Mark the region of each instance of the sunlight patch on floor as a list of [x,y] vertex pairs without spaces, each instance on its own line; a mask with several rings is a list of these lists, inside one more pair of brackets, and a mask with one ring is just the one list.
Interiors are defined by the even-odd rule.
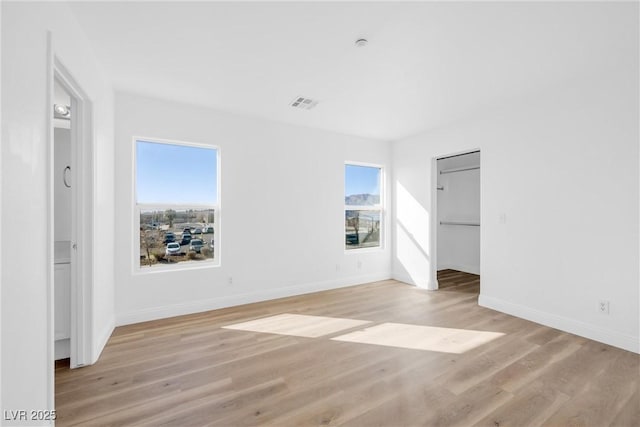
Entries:
[[460,354],[501,337],[503,333],[416,325],[392,323],[386,323],[332,338],[337,341],[350,342],[431,351]]
[[284,313],[286,314],[277,315],[222,327],[227,329],[267,333],[313,338],[327,335],[370,323],[370,321],[366,321],[350,319],[316,316]]

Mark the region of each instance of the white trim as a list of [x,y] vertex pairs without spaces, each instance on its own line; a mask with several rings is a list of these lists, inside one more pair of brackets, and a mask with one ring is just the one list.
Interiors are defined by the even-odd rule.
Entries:
[[439,289],[439,284],[437,278],[438,252],[437,248],[439,223],[438,218],[438,204],[437,206],[438,192],[437,188],[438,180],[438,167],[437,165],[438,157],[431,158],[430,198],[429,233],[430,238],[429,245],[429,250],[431,255],[429,269],[429,273],[428,288],[434,290]]
[[111,317],[110,321],[106,325],[106,326],[103,330],[99,335],[94,348],[91,363],[92,364],[97,362],[101,354],[112,334],[115,328],[115,318]]
[[[2,227],[1,228],[2,220],[3,205],[2,200],[2,174],[0,174],[0,277],[2,277]],[[0,369],[0,408],[4,408],[2,396],[2,369]],[[2,314],[1,316],[2,308],[2,303],[1,290],[0,292],[0,332],[2,329]],[[2,339],[0,339],[0,368],[2,365]],[[1,54],[0,56],[0,82],[2,81],[1,74],[2,65]],[[2,123],[2,108],[1,106],[2,102],[0,102],[0,123]],[[2,22],[2,5],[0,2],[0,22]],[[2,165],[2,151],[0,148],[0,165]],[[0,101],[2,98],[1,82],[0,84]],[[1,30],[0,33],[0,47],[2,44]],[[49,52],[49,44],[47,41],[47,52]],[[47,404],[51,404],[50,400]],[[0,425],[3,423],[0,420]],[[47,40],[49,37],[47,34]],[[51,272],[47,274],[52,274]]]
[[383,247],[379,246],[371,246],[369,247],[361,247],[348,249],[344,249],[345,256],[346,255],[351,255],[355,254],[359,255],[367,253],[375,253],[384,252],[385,250]]
[[194,147],[211,149],[213,148],[218,149],[218,145],[199,142],[188,141],[171,139],[150,137],[138,136],[133,136],[134,142],[138,141],[142,142],[155,143],[170,145],[181,145]]
[[[55,410],[55,338],[54,315],[54,260],[55,256],[54,247],[54,182],[52,178],[54,173],[54,153],[53,149],[54,131],[53,115],[50,108],[46,108],[47,142],[47,192],[46,212],[47,226],[46,236],[47,256],[46,292],[47,304],[47,317],[48,321],[47,330],[46,356],[47,366],[47,401],[49,410]],[[54,57],[52,33],[47,30],[47,94],[46,98],[47,106],[53,105],[54,95]]]
[[390,275],[385,273],[363,275],[337,280],[323,281],[240,294],[187,302],[120,313],[116,314],[116,325],[119,326],[153,320],[207,311],[292,296],[296,296],[316,292],[352,286],[365,283],[391,279]]
[[590,339],[636,353],[640,353],[640,337],[629,335],[598,327],[587,323],[551,313],[542,311],[506,301],[496,298],[480,294],[478,301],[480,306],[498,311],[514,316]]
[[161,210],[172,209],[176,210],[201,209],[219,209],[217,205],[211,205],[205,204],[201,205],[193,204],[166,204],[160,203],[156,204],[150,203],[140,203],[136,206],[141,210],[154,210],[152,209]]
[[378,204],[374,205],[344,205],[344,210],[361,211],[365,211],[370,210],[374,211],[378,210],[379,211],[383,210],[383,208],[381,204]]

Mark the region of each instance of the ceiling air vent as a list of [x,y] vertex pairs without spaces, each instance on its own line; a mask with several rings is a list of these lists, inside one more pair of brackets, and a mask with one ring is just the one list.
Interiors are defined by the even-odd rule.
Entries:
[[295,108],[306,110],[309,110],[313,108],[317,105],[318,101],[307,98],[301,96],[297,96],[289,105]]

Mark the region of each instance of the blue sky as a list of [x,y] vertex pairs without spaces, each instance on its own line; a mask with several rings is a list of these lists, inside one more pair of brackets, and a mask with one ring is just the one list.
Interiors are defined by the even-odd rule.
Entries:
[[138,203],[161,204],[217,204],[217,149],[170,144],[157,143],[138,140],[136,146],[136,194]]
[[380,195],[380,169],[376,167],[371,167],[351,165],[345,165],[345,196],[348,196],[356,194],[365,194]]

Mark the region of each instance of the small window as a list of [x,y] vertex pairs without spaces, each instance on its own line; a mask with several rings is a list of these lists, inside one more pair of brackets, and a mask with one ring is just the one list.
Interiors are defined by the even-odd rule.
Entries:
[[[217,147],[185,143],[157,141],[137,139],[135,143],[135,215],[138,220],[139,238],[139,250],[135,254],[138,259],[135,263],[142,269],[176,265],[187,266],[219,264],[219,250],[216,245],[216,238],[219,234],[219,156]],[[207,244],[192,244],[192,236],[206,238]]]
[[345,164],[345,246],[346,250],[381,247],[382,203],[382,168],[378,166],[372,166],[353,164]]

